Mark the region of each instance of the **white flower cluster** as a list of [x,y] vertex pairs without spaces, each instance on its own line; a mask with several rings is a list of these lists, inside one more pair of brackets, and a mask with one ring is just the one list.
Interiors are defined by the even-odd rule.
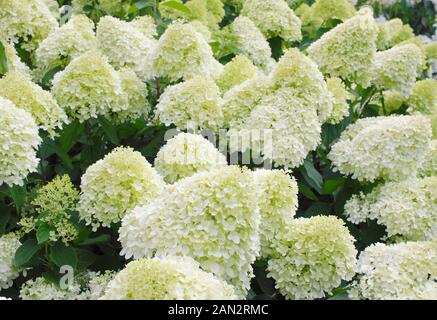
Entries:
[[38,128],[31,114],[24,110],[16,108],[14,104],[10,101],[0,97],[0,186],[4,183],[10,185],[22,185],[24,180],[29,173],[36,171],[39,161],[36,156],[36,150],[42,139],[38,136]]
[[349,292],[349,296],[353,299],[388,300],[398,299],[401,300],[417,300],[415,299],[433,300],[437,299],[437,240],[421,242],[408,242],[391,245],[387,245],[380,243],[374,244],[364,250],[360,255],[358,262],[358,280],[354,282],[352,288]]
[[142,80],[147,80],[152,77],[151,62],[151,53],[157,45],[156,40],[148,34],[151,30],[143,30],[144,26],[148,27],[147,20],[145,25],[141,19],[137,19],[130,22],[126,22],[114,17],[106,16],[101,18],[97,26],[97,32],[98,45],[101,51],[107,56],[110,63],[117,69],[124,67],[128,67],[134,70]]
[[164,258],[142,259],[128,263],[126,267],[116,275],[114,279],[108,284],[103,300],[212,300],[230,300],[237,299],[233,287],[211,274],[200,269],[199,263],[188,257],[175,257],[169,256]]
[[261,220],[260,229],[259,229],[261,249],[261,256],[268,257],[271,253],[271,244],[278,233],[283,233],[287,224],[291,221],[295,214],[297,209],[298,201],[297,197],[298,189],[296,181],[286,171],[278,170],[271,170],[259,169],[253,173],[255,182],[262,191],[259,201]]
[[0,237],[0,292],[2,289],[6,289],[12,286],[13,282],[20,275],[20,271],[14,264],[14,259],[16,250],[21,246],[21,244],[17,235],[13,233],[9,233],[4,235]]
[[388,182],[375,189],[370,193],[365,195],[364,194],[354,195],[345,205],[345,213],[350,221],[354,223],[358,223],[363,222],[367,219],[376,219],[378,223],[386,226],[387,235],[390,237],[395,236],[402,236],[403,239],[410,240],[428,240],[437,238],[437,176],[433,176],[421,179],[413,178],[404,180],[400,182]]
[[429,147],[431,136],[431,128],[429,120],[422,116],[400,116],[378,117],[359,119],[356,123],[349,126],[342,133],[338,142],[333,145],[328,156],[332,162],[335,170],[345,175],[352,175],[353,179],[373,181],[378,179],[391,180],[399,180],[410,176],[419,169],[424,161],[426,152]]
[[259,236],[258,231],[260,220],[258,201],[258,192],[250,171],[234,166],[229,166],[206,172],[201,172],[177,182],[170,186],[153,201],[149,205],[136,207],[124,217],[119,233],[119,238],[123,248],[121,253],[128,258],[132,257],[136,258],[172,255],[187,255],[198,261],[203,269],[234,285],[239,295],[244,295],[250,287],[250,280],[253,275],[251,265],[259,254]]
[[196,173],[226,166],[227,162],[226,157],[217,150],[213,144],[201,136],[188,133],[180,133],[168,141],[166,145],[161,148],[156,157],[154,164],[157,171],[163,176],[165,181],[169,183],[173,183],[183,178],[191,176]]
[[87,224],[92,225],[93,229],[97,229],[100,225],[109,227],[111,224],[119,222],[125,215],[127,211],[138,205],[145,205],[159,194],[164,186],[163,180],[155,170],[140,153],[130,148],[119,147],[88,168],[82,177],[81,186],[81,193],[78,208],[81,219],[85,220]]
[[35,53],[35,57],[37,69],[36,74],[37,78],[42,79],[48,71],[54,68],[67,66],[71,61],[73,59],[90,50],[97,48],[97,41],[94,32],[94,23],[84,15],[79,15],[71,18],[68,22],[52,33],[40,44]]
[[264,34],[266,36],[270,38],[275,36],[279,36],[286,40],[293,41],[297,41],[302,39],[301,28],[301,21],[295,14],[285,1],[281,0],[245,0],[241,11],[241,15],[245,16],[252,20],[255,24]]
[[14,46],[11,44],[5,41],[0,41],[3,45],[5,49],[5,53],[6,59],[8,66],[8,70],[11,71],[17,71],[23,74],[29,75],[30,74],[30,70],[28,66],[22,62]]
[[47,5],[44,0],[2,0],[0,7],[0,24],[2,27],[0,31],[0,39],[5,39],[14,43],[18,43],[21,38],[25,42],[23,46],[26,50],[31,51],[35,50],[38,46],[47,36],[58,28],[58,23],[55,18],[51,13]]
[[62,108],[57,103],[50,92],[44,90],[39,86],[31,81],[28,75],[23,74],[18,71],[9,71],[0,81],[0,96],[13,102],[16,107],[23,109],[31,113],[37,124],[40,128],[48,132],[51,137],[56,136],[55,130],[63,128],[63,124],[68,122],[67,116]]
[[297,218],[287,224],[285,232],[278,234],[272,244],[273,251],[271,259],[268,263],[269,276],[276,280],[276,286],[287,299],[307,299],[322,298],[340,285],[342,280],[350,281],[355,274],[357,252],[354,246],[354,239],[341,219],[333,216],[317,216],[310,218]]

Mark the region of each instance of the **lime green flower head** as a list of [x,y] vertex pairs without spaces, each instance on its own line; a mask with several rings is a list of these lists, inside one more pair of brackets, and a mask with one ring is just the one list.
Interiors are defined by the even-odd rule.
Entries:
[[0,237],[0,290],[10,288],[13,284],[13,280],[19,277],[21,270],[15,266],[14,261],[16,251],[21,245],[19,238],[15,233],[9,233],[1,236]]
[[379,89],[390,90],[394,90],[405,96],[410,94],[417,77],[422,70],[425,62],[425,57],[421,49],[414,44],[405,44],[403,45],[399,45],[387,50],[376,53],[375,59],[375,63],[373,67],[373,82]]
[[425,45],[424,46],[425,54],[426,52],[427,61],[432,62],[436,61],[437,59],[437,42],[435,41],[433,42],[431,42]]
[[51,70],[57,67],[65,67],[75,58],[87,51],[97,48],[97,41],[94,32],[94,23],[84,15],[79,15],[73,17],[64,25],[52,33],[43,41],[41,43],[35,53],[35,57],[37,69],[36,74],[37,78],[41,79]]
[[225,282],[217,278],[212,274],[201,269],[198,263],[191,258],[187,257],[181,257],[167,256],[167,257],[148,259],[142,259],[128,263],[124,270],[119,272],[109,284],[105,294],[102,298],[104,300],[212,300],[231,300],[236,299],[234,288]]
[[10,71],[0,81],[0,96],[1,96],[13,102],[16,107],[23,109],[31,113],[36,122],[40,128],[48,132],[52,138],[56,135],[55,130],[62,128],[64,124],[68,122],[67,116],[64,111],[57,103],[50,92],[44,90],[39,86],[31,81],[28,75],[23,74],[17,71]]
[[427,79],[425,80],[419,81],[414,84],[411,95],[406,103],[409,107],[407,111],[410,113],[437,114],[437,80],[431,79]]
[[222,92],[225,92],[237,85],[240,84],[246,80],[257,76],[257,69],[248,58],[242,55],[237,55],[239,56],[234,57],[230,62],[226,64],[222,71],[219,75],[216,81],[218,85]]
[[151,108],[150,104],[147,99],[148,93],[147,85],[142,81],[132,69],[127,68],[123,68],[117,71],[119,77],[120,77],[122,89],[127,98],[127,109],[116,112],[111,114],[111,119],[116,123],[120,123],[133,122],[142,117],[146,118],[150,112]]
[[378,25],[379,30],[377,42],[377,46],[379,50],[385,50],[390,48],[404,41],[414,37],[414,32],[412,28],[408,25],[403,24],[402,20],[396,18],[386,22],[380,23]]
[[427,151],[425,159],[419,173],[422,176],[437,176],[437,140],[434,136]]
[[103,16],[97,25],[97,34],[98,46],[102,53],[106,55],[110,64],[117,69],[125,67],[133,69],[142,80],[148,80],[152,78],[151,61],[151,53],[156,47],[157,41],[151,37],[144,34],[144,30],[138,25],[139,21],[138,19],[131,22],[127,22],[111,16]]
[[275,88],[287,88],[292,90],[297,97],[306,100],[316,108],[321,122],[325,122],[332,111],[332,106],[331,95],[327,87],[325,80],[316,63],[306,56],[296,48],[292,48],[287,50],[280,59],[272,72],[271,77]]
[[437,204],[435,200],[437,197],[437,176],[420,179],[416,178],[411,178],[398,182],[389,182],[375,189],[370,193],[365,195],[363,194],[355,195],[345,204],[345,213],[349,220],[354,223],[361,223],[368,219],[377,220],[378,224],[385,225],[388,237],[399,236],[406,240],[429,240],[437,237]]
[[[68,175],[56,177],[50,182],[37,190],[35,199],[31,201],[32,208],[37,215],[33,219],[33,229],[37,230],[39,226],[44,225],[49,229],[49,240],[54,242],[60,240],[67,244],[78,236],[78,228],[73,224],[71,219],[72,213],[76,210],[76,206],[79,199],[79,193],[72,183]],[[27,232],[30,231],[29,225],[27,225]]]
[[361,10],[353,17],[338,25],[333,29],[324,34],[320,39],[315,42],[307,49],[309,57],[317,63],[323,73],[335,77],[340,77],[357,83],[363,86],[369,86],[371,77],[369,70],[372,65],[376,51],[376,41],[378,32],[378,28],[370,9],[366,8]]
[[156,157],[154,164],[157,171],[163,176],[165,181],[169,183],[173,183],[183,178],[191,176],[198,172],[207,171],[217,168],[226,166],[227,162],[226,158],[223,154],[219,152],[211,142],[199,135],[187,133],[180,133],[171,139],[161,148]]
[[184,24],[180,22],[174,22],[167,28],[165,32],[160,38],[156,47],[151,56],[152,66],[155,76],[162,77],[166,77],[173,81],[175,81],[181,78],[187,79],[196,75],[215,76],[218,70],[217,62],[214,58],[211,48],[202,35],[198,33],[191,24]]
[[349,115],[349,105],[347,100],[351,98],[351,94],[346,89],[341,79],[337,78],[328,78],[327,81],[327,86],[329,91],[332,95],[332,111],[326,121],[327,122],[333,124],[338,124],[341,120]]
[[155,253],[160,256],[171,255],[189,256],[199,262],[202,269],[213,274],[235,286],[238,295],[244,297],[250,287],[250,280],[253,276],[252,265],[259,253],[259,232],[260,219],[258,203],[259,190],[255,183],[251,172],[236,166],[229,166],[201,172],[190,177],[182,179],[167,187],[165,191],[147,206],[137,207],[131,211],[124,217],[119,233],[119,239],[123,248],[121,254],[129,258],[153,257]]
[[237,39],[237,44],[240,50],[257,66],[265,72],[269,72],[275,64],[269,44],[265,37],[252,20],[244,16],[238,16],[232,23],[230,27],[232,33]]
[[309,299],[322,298],[340,285],[343,280],[350,281],[355,273],[357,251],[354,246],[355,239],[350,234],[343,221],[334,216],[317,216],[310,218],[300,218],[292,220],[288,223],[285,231],[277,236],[273,241],[273,253],[268,265],[269,276],[275,280],[277,289],[288,299]]
[[4,39],[13,43],[17,43],[21,40],[25,43],[21,46],[29,52],[33,52],[46,37],[58,28],[58,23],[50,11],[44,0],[23,0],[19,1],[15,0],[2,0],[0,8],[0,24],[2,27],[0,31],[0,39]]
[[184,129],[194,126],[192,129],[200,128],[217,129],[222,127],[223,119],[223,114],[220,105],[220,91],[218,87],[212,79],[202,76],[196,76],[186,81],[167,87],[163,94],[162,94],[156,107],[156,117],[163,123],[167,125],[174,124],[179,128]]
[[59,104],[62,105],[71,119],[77,119],[81,122],[85,121],[90,118],[95,118],[100,115],[108,115],[112,112],[116,112],[127,109],[127,98],[122,89],[122,84],[119,75],[100,52],[93,50],[85,53],[73,60],[64,71],[57,73],[54,78],[52,92]]
[[14,104],[10,101],[5,99],[0,96],[0,185],[6,182],[9,186],[16,185],[22,185],[24,180],[29,173],[36,171],[39,161],[36,156],[36,151],[41,140],[38,134],[38,128],[30,113],[22,109],[16,108]]
[[352,175],[353,179],[372,181],[379,179],[390,180],[401,180],[414,174],[421,166],[425,158],[425,154],[431,140],[431,125],[428,119],[420,115],[414,116],[397,115],[398,116],[364,118],[349,126],[341,135],[337,143],[333,145],[328,156],[334,166],[334,170],[346,175]]
[[358,262],[358,280],[354,281],[352,288],[349,291],[349,297],[353,299],[386,300],[433,300],[437,299],[437,285],[435,281],[437,274],[437,240],[428,241],[408,242],[390,245],[380,243],[374,244],[366,248],[360,255]]
[[78,210],[81,218],[95,230],[101,225],[107,227],[114,223],[118,223],[125,215],[127,211],[138,205],[144,205],[154,198],[160,193],[164,186],[163,180],[140,153],[130,148],[119,147],[88,168],[82,177],[81,186],[81,192]]
[[260,169],[253,172],[255,182],[261,190],[262,194],[259,199],[259,203],[261,219],[260,230],[261,256],[268,257],[271,253],[272,242],[278,233],[283,233],[287,225],[292,219],[296,212],[298,204],[297,196],[298,192],[297,184],[294,178],[290,176],[288,172],[283,170],[270,170]]
[[284,0],[245,0],[241,11],[241,15],[245,16],[252,20],[255,24],[263,33],[268,38],[279,36],[288,41],[298,41],[302,39],[301,26],[301,22],[294,12]]
[[397,110],[404,104],[406,100],[405,96],[396,91],[390,90],[388,91],[384,91],[383,94],[384,104],[384,108],[387,113],[390,113]]

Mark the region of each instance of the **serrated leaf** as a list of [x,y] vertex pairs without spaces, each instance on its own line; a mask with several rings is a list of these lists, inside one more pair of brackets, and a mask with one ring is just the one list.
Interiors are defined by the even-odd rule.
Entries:
[[31,260],[33,256],[37,253],[40,248],[34,239],[30,239],[26,241],[16,250],[14,262],[17,267],[21,267],[23,266]]
[[191,9],[182,3],[175,1],[167,1],[162,3],[161,4],[161,5],[166,6],[173,9],[180,11],[189,15],[191,14]]
[[307,181],[310,186],[314,188],[317,192],[322,193],[323,183],[323,178],[321,174],[316,170],[312,162],[305,160],[303,166],[303,170],[301,170],[305,180]]
[[318,201],[319,200],[316,194],[308,187],[304,184],[302,183],[298,183],[299,192],[300,192],[304,195],[309,199],[316,201]]
[[51,248],[49,256],[50,260],[57,266],[59,267],[66,266],[66,265],[70,266],[74,269],[76,269],[77,265],[77,255],[75,249],[70,246],[67,246],[61,243],[57,243],[52,247]]
[[19,212],[24,205],[26,200],[27,191],[25,187],[26,186],[22,186],[14,185],[14,186],[10,188],[10,193],[16,208]]
[[76,120],[63,128],[62,134],[60,135],[59,140],[63,150],[66,152],[69,152],[73,146],[77,143],[79,137],[82,133],[84,130],[84,125],[80,123]]
[[344,183],[345,179],[341,178],[337,179],[326,180],[324,183],[323,188],[323,193],[326,194],[331,194],[336,190]]

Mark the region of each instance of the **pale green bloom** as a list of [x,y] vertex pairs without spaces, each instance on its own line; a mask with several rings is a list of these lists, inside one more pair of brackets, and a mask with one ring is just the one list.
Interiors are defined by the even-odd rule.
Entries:
[[71,241],[75,240],[78,235],[78,230],[71,220],[72,214],[76,209],[76,205],[79,199],[79,193],[72,183],[68,175],[55,177],[51,182],[39,188],[36,192],[36,197],[30,203],[35,214],[25,218],[25,232],[27,233],[33,230],[37,230],[39,225],[44,225],[48,227],[49,231],[49,240],[55,242],[60,239],[66,244]]
[[301,28],[301,21],[295,14],[292,9],[290,9],[285,1],[281,0],[245,0],[241,11],[241,15],[245,16],[252,20],[259,29],[263,32],[266,37],[270,38],[275,36],[279,36],[286,40],[293,41],[298,41],[302,39]]
[[121,80],[121,84],[123,92],[127,96],[127,100],[128,108],[111,114],[111,118],[117,123],[132,122],[142,117],[146,118],[150,112],[151,108],[150,104],[147,99],[148,93],[147,85],[138,77],[134,71],[128,68],[123,68],[117,72]]
[[340,285],[343,280],[350,281],[355,273],[357,251],[354,246],[355,239],[350,234],[343,221],[334,216],[318,216],[310,218],[300,218],[292,220],[288,223],[284,232],[277,235],[272,244],[273,252],[272,256],[268,263],[269,276],[275,280],[277,289],[288,299],[309,299],[322,298]]
[[332,95],[332,111],[326,121],[327,122],[333,124],[338,124],[341,120],[349,115],[349,105],[347,100],[351,98],[351,94],[347,91],[341,79],[337,78],[328,78],[327,81],[327,86],[329,91]]
[[21,245],[19,238],[15,233],[9,233],[4,235],[0,236],[0,290],[10,288],[13,284],[13,280],[18,278],[21,270],[15,266],[14,262],[15,252]]
[[431,79],[427,79],[425,80],[419,81],[414,84],[411,95],[407,101],[408,109],[407,108],[408,113],[437,114],[437,80]]
[[196,76],[188,80],[168,87],[162,94],[156,107],[156,117],[163,123],[167,125],[174,124],[179,128],[184,129],[188,128],[193,129],[200,128],[217,129],[223,127],[223,113],[220,104],[220,90],[213,80],[204,76]]
[[2,0],[0,8],[0,25],[2,26],[0,32],[0,38],[17,44],[21,38],[24,43],[22,47],[28,51],[32,51],[36,49],[43,40],[52,32],[58,28],[58,23],[53,16],[44,0],[23,0],[19,1],[15,0]]
[[196,173],[226,166],[227,162],[226,158],[223,154],[219,152],[211,142],[199,135],[187,133],[180,133],[171,139],[161,148],[156,157],[154,164],[157,171],[163,176],[165,181],[169,183],[173,183],[180,179],[191,176]]
[[385,50],[390,48],[404,41],[414,37],[414,32],[410,25],[404,25],[400,19],[396,18],[386,22],[380,23],[378,25],[379,30],[377,42],[377,47],[381,50]]
[[384,108],[386,112],[390,113],[397,110],[405,103],[406,99],[403,95],[396,91],[388,90],[390,91],[384,91],[383,94],[384,104]]
[[57,103],[50,92],[44,90],[39,86],[31,81],[28,75],[23,74],[17,71],[9,71],[0,81],[0,96],[1,96],[13,102],[17,108],[23,109],[31,113],[36,122],[40,128],[48,132],[52,138],[56,135],[56,129],[61,129],[64,124],[68,122],[67,116],[64,111]]
[[309,57],[317,63],[323,73],[335,77],[339,77],[352,81],[367,87],[370,83],[371,77],[369,70],[372,65],[376,51],[376,41],[378,33],[378,28],[370,9],[366,8],[361,10],[353,17],[338,25],[333,29],[324,34],[320,39],[315,42],[307,49]]
[[141,24],[141,20],[136,19],[131,22],[127,22],[111,16],[106,16],[101,18],[97,26],[97,37],[99,49],[105,54],[108,59],[109,63],[117,69],[125,67],[128,67],[134,70],[143,81],[152,78],[151,52],[155,49],[157,44],[156,40],[149,36],[145,35],[144,28]]
[[201,172],[187,178],[182,179],[171,185],[153,201],[146,206],[135,208],[124,217],[119,233],[119,239],[123,247],[121,254],[129,258],[153,257],[155,253],[161,256],[170,255],[185,255],[193,258],[200,263],[203,270],[214,273],[217,277],[234,285],[239,296],[245,296],[250,286],[250,280],[253,276],[252,265],[259,253],[259,235],[258,231],[260,220],[258,201],[260,195],[251,172],[236,166],[228,166],[209,171]]
[[94,32],[94,23],[84,15],[80,15],[73,17],[64,25],[52,33],[43,41],[41,43],[35,53],[35,57],[37,69],[35,72],[38,79],[41,79],[51,70],[58,67],[64,68],[75,58],[87,51],[97,47],[97,41]]
[[106,300],[183,300],[231,300],[236,299],[234,288],[223,281],[218,279],[212,274],[204,271],[200,268],[199,263],[188,257],[179,257],[167,256],[167,257],[148,259],[142,259],[128,263],[126,267],[116,275],[114,279],[109,283],[106,293],[101,299]]
[[277,234],[283,233],[287,225],[292,219],[296,212],[298,204],[297,193],[298,195],[298,188],[295,179],[289,175],[288,171],[278,170],[270,170],[260,169],[253,172],[255,182],[262,191],[259,201],[261,219],[260,230],[261,256],[268,257],[271,253],[271,244],[274,240]]
[[36,156],[36,151],[39,145],[42,141],[38,134],[38,128],[30,113],[22,109],[16,108],[14,104],[10,101],[5,99],[0,96],[0,185],[6,182],[9,186],[16,185],[22,185],[24,180],[29,173],[36,171],[39,160]]
[[424,55],[419,47],[413,44],[405,44],[403,45],[399,45],[385,51],[377,52],[375,56],[375,63],[373,67],[373,83],[380,89],[397,91],[401,94],[405,96],[409,95],[416,80],[423,68],[425,61]]
[[271,49],[264,35],[250,19],[244,16],[238,16],[232,23],[230,26],[231,34],[237,38],[237,44],[240,49],[256,66],[260,67],[263,71],[268,72],[272,69],[275,63],[274,59],[271,57],[272,55]]
[[151,56],[152,66],[155,76],[168,78],[175,81],[181,78],[187,79],[196,75],[213,76],[218,72],[218,62],[214,59],[212,51],[209,45],[201,34],[197,32],[191,24],[185,24],[178,22],[174,22],[167,28],[165,32],[160,38],[156,47]]
[[426,153],[425,160],[419,172],[421,176],[437,176],[437,140],[434,136],[432,141],[431,139],[431,143],[429,148]]
[[122,89],[122,83],[119,75],[108,62],[106,58],[99,52],[93,50],[85,53],[73,60],[64,71],[57,73],[54,78],[52,92],[59,104],[62,105],[71,119],[77,119],[81,122],[103,115],[107,116],[111,113],[128,109],[127,98]]
[[391,245],[387,245],[380,243],[369,246],[366,250],[361,253],[358,262],[358,280],[354,282],[351,290],[349,290],[349,295],[352,299],[387,300],[397,299],[402,300],[415,300],[420,299],[429,300],[433,300],[437,299],[437,284],[435,280],[437,277],[437,239],[432,241],[416,242],[408,242]]
[[233,87],[225,93],[221,102],[221,107],[224,118],[224,126],[230,128],[240,128],[243,123],[251,113],[255,106],[259,104],[262,98],[271,93],[272,89],[271,80],[265,76],[257,76],[249,79]]
[[431,128],[429,120],[422,116],[406,116],[401,115],[397,116],[366,118],[360,119],[343,131],[337,143],[333,145],[328,156],[334,165],[334,170],[346,175],[352,175],[353,179],[372,181],[379,179],[390,180],[399,180],[408,177],[417,172],[424,160],[426,151],[429,145],[431,137]]
[[237,55],[239,56],[234,57],[231,61],[227,63],[221,72],[218,76],[216,82],[222,92],[225,92],[248,79],[253,78],[257,76],[257,69],[252,63],[249,59],[242,55]]
[[330,20],[332,19],[345,21],[355,15],[356,11],[353,5],[347,0],[318,0],[313,3],[314,4],[310,7],[304,3],[296,10],[296,14],[302,19],[303,28],[309,31],[316,31]]
[[400,236],[404,239],[411,240],[429,240],[437,237],[437,176],[422,179],[412,178],[398,182],[389,182],[378,187],[370,193],[365,195],[362,193],[353,196],[345,205],[345,213],[349,220],[354,223],[359,223],[363,222],[367,219],[377,220],[379,224],[386,226],[386,230],[389,237]]
[[98,161],[87,169],[81,180],[81,192],[78,210],[81,218],[95,230],[101,225],[108,227],[112,224],[118,222],[123,218],[127,211],[138,205],[144,205],[154,198],[160,193],[164,186],[163,180],[140,153],[130,148],[119,147],[115,149],[101,160]]
[[326,83],[322,74],[315,63],[296,48],[292,48],[287,50],[278,62],[271,74],[271,78],[275,89],[282,88],[287,88],[292,90],[295,96],[307,101],[309,105],[316,109],[321,122],[325,122],[332,111],[332,105],[331,96]]

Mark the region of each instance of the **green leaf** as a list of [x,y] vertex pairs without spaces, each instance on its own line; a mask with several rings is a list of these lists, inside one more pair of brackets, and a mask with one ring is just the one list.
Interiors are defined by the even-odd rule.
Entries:
[[54,263],[59,267],[65,266],[66,265],[70,266],[74,269],[76,269],[78,260],[77,255],[75,249],[69,246],[65,246],[64,244],[58,242],[51,248],[49,256],[50,260]]
[[52,151],[57,154],[68,168],[72,170],[73,168],[73,164],[71,159],[67,152],[64,151],[63,148],[58,145],[53,141],[52,140],[48,140],[47,142],[46,140],[46,147],[47,149]]
[[322,215],[324,214],[326,215],[331,213],[332,209],[330,204],[329,203],[317,202],[315,203],[314,203],[305,211],[304,216],[305,217],[310,217],[318,215]]
[[340,179],[336,179],[326,180],[323,187],[323,193],[326,194],[331,194],[339,187],[344,183],[345,179],[343,178],[338,178]]
[[10,188],[10,194],[16,207],[17,211],[21,211],[21,209],[24,205],[25,204],[27,191],[25,187],[26,186],[22,186],[14,185],[14,186]]
[[300,171],[303,173],[304,178],[308,183],[308,184],[320,193],[322,193],[323,183],[323,178],[321,174],[316,170],[312,162],[305,160],[303,165],[304,169],[304,170]]
[[16,250],[14,262],[17,267],[21,267],[23,266],[31,260],[33,256],[37,253],[40,248],[34,239],[30,239],[26,241]]
[[154,5],[154,1],[152,0],[140,0],[135,2],[135,7],[140,10],[146,7],[149,7]]
[[2,203],[0,203],[0,236],[4,234],[6,232],[6,228],[11,216],[11,215],[10,211],[8,207]]
[[308,198],[312,200],[317,201],[319,200],[316,194],[309,188],[304,184],[302,183],[298,183],[299,192],[300,192]]
[[97,255],[87,250],[81,249],[76,249],[78,263],[77,265],[78,269],[86,269],[91,265],[97,260]]
[[36,236],[38,244],[42,244],[48,241],[49,239],[50,233],[50,229],[48,225],[44,224],[43,224],[39,226],[36,232]]
[[81,246],[97,244],[109,242],[111,238],[110,235],[106,234],[102,234],[94,238],[88,238],[84,240],[80,243],[78,244]]
[[84,125],[80,123],[76,120],[67,126],[63,128],[62,134],[60,135],[59,140],[63,150],[66,152],[69,152],[73,146],[77,143],[79,136],[83,133],[84,129]]
[[119,139],[116,128],[110,121],[103,117],[101,117],[100,119],[99,117],[99,122],[105,133],[105,134],[109,140],[109,141],[115,145],[119,145],[120,142]]
[[191,9],[182,3],[175,1],[167,1],[162,3],[161,4],[161,5],[166,6],[173,9],[180,11],[189,15],[191,14]]
[[8,69],[8,65],[5,48],[2,42],[0,40],[0,75],[2,75],[6,74],[9,68]]
[[47,72],[44,76],[41,81],[42,86],[46,88],[48,88],[51,86],[51,82],[54,77],[54,75],[58,72],[63,70],[63,67],[61,66],[56,66]]

